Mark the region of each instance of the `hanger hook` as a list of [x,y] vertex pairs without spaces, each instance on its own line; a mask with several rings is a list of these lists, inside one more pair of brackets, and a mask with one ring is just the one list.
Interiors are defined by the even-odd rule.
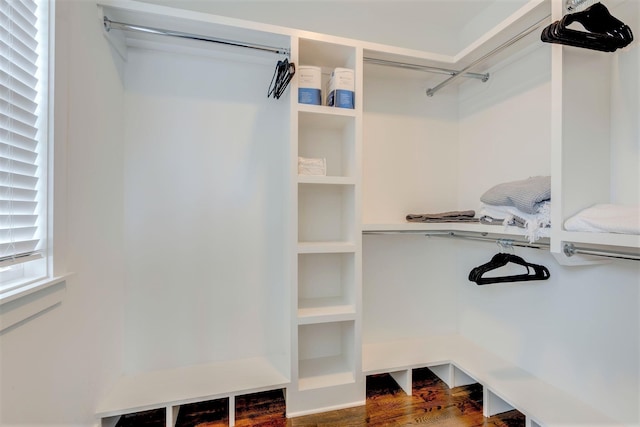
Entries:
[[500,249],[500,252],[506,252],[507,250],[513,254],[515,254],[515,251],[513,245],[513,240],[509,239],[498,239],[497,238],[496,243]]

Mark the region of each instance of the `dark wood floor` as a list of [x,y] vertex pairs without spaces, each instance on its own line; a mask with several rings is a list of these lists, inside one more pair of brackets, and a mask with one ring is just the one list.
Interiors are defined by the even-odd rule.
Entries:
[[[371,426],[490,427],[525,427],[525,416],[515,410],[486,419],[482,414],[482,387],[477,384],[450,389],[427,368],[413,370],[413,396],[407,396],[387,374],[367,377],[367,398],[365,406],[288,419],[285,416],[284,390],[279,390],[236,397],[236,427],[348,427]],[[181,406],[176,427],[228,427],[228,399],[213,401]],[[128,427],[165,426],[164,409],[123,416],[116,427]]]

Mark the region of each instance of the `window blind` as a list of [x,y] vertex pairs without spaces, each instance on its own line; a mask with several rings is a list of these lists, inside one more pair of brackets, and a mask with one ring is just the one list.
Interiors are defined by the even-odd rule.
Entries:
[[43,117],[46,107],[42,108],[40,88],[38,42],[38,3],[31,0],[0,0],[0,215],[0,267],[30,260],[39,256],[42,243],[40,237],[43,233],[42,196],[44,192],[42,188],[41,137]]

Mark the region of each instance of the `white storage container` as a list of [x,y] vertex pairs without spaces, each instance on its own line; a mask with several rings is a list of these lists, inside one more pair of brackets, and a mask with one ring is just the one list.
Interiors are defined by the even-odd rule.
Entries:
[[322,85],[321,80],[321,68],[314,66],[298,66],[298,102],[302,104],[306,104],[321,105],[321,89]]

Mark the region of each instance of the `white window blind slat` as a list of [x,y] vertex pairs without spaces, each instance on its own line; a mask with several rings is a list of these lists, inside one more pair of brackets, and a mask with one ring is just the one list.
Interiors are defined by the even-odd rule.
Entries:
[[4,115],[10,118],[15,121],[19,122],[30,127],[35,127],[37,119],[37,115],[30,112],[15,104],[0,103],[0,114]]
[[0,211],[9,211],[15,214],[20,215],[30,215],[34,214],[37,206],[37,202],[30,202],[10,200],[11,201],[0,200]]
[[30,241],[34,240],[34,237],[37,231],[37,227],[34,226],[30,227],[15,227],[10,228],[0,229],[0,245],[5,244],[11,243],[13,240]]
[[1,100],[7,103],[12,102],[21,108],[30,112],[35,112],[37,107],[37,103],[26,97],[12,90],[8,86],[3,85],[0,81],[0,100]]
[[0,126],[13,132],[31,138],[35,138],[37,134],[37,128],[33,126],[23,122],[17,120],[0,112]]
[[[34,90],[38,83],[38,79],[28,71],[18,67],[17,64],[10,62],[5,58],[0,58],[0,83],[15,92],[30,98],[34,98],[39,95]],[[2,47],[0,43],[0,50]]]
[[38,178],[36,177],[14,173],[0,172],[0,185],[7,186],[24,189],[36,189]]
[[0,228],[5,229],[16,227],[25,227],[36,226],[38,218],[37,215],[19,215],[0,215]]
[[16,22],[11,20],[3,11],[0,11],[0,29],[9,31],[13,34],[29,47],[30,49],[35,50],[37,47],[37,41],[35,37],[37,33],[36,27],[31,26],[27,23],[22,25]]
[[[12,49],[30,62],[34,63],[38,57],[36,50],[38,44],[35,38],[31,37],[18,26],[10,24],[8,27],[0,26],[0,37],[4,40],[9,40],[11,36],[12,43],[11,45]],[[22,38],[21,35],[27,36]]]
[[36,11],[37,7],[34,3],[26,0],[2,0],[8,7],[6,10],[9,12],[9,16],[13,18],[17,17],[21,17],[28,21],[30,24],[35,25],[37,21]]
[[35,138],[31,138],[12,132],[7,129],[0,128],[0,142],[4,143],[27,150],[36,152],[37,150],[38,142]]
[[37,178],[38,165],[33,164],[19,161],[0,157],[0,172],[8,172],[21,175]]
[[30,201],[35,201],[37,196],[37,191],[32,189],[25,189],[12,187],[0,186],[0,200],[7,200]]
[[[37,79],[22,78],[29,75],[27,71],[22,70],[15,66],[4,67],[1,60],[0,63],[0,84],[28,99],[34,102],[37,96],[36,85],[37,87]],[[0,43],[0,52],[2,47]]]
[[5,28],[12,24],[14,28],[19,28],[26,34],[30,37],[35,37],[38,31],[36,26],[20,16],[13,13],[10,7],[6,6],[4,2],[0,2],[0,21]]
[[31,253],[35,251],[38,247],[39,239],[34,239],[30,240],[17,241],[8,243],[0,243],[0,259],[9,259],[16,255],[22,255]]
[[18,49],[17,51],[15,43],[10,37],[6,38],[0,38],[0,50],[4,52],[6,58],[10,59],[13,66],[27,71],[27,72],[35,74],[37,70],[36,61],[37,57],[32,60],[28,57],[24,56]]
[[10,145],[0,141],[0,157],[16,160],[28,163],[35,164],[37,157],[37,153],[32,151],[23,149],[16,146]]
[[[44,234],[44,197],[41,180],[42,170],[39,166],[45,134],[38,127],[47,120],[41,120],[40,114],[46,113],[47,109],[38,107],[43,99],[40,90],[40,54],[41,37],[46,34],[39,31],[39,7],[46,11],[46,4],[36,0],[0,0],[0,267],[35,260],[43,245],[41,238]],[[0,282],[0,295],[6,290]]]

